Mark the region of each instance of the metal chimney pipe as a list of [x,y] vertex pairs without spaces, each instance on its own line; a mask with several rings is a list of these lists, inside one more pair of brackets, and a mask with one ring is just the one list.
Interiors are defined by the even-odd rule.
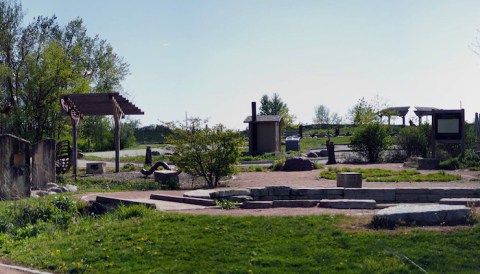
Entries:
[[257,125],[256,120],[257,122],[256,107],[256,102],[252,102],[251,104],[252,110],[252,120],[250,124],[251,133],[250,134],[250,153],[252,154],[256,154],[258,149],[258,144],[257,129]]

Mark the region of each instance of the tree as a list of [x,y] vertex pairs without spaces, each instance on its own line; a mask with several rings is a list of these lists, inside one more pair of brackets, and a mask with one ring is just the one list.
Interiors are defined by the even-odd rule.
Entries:
[[96,37],[92,38],[86,35],[86,30],[81,19],[72,20],[64,29],[58,25],[56,17],[38,17],[28,24],[23,24],[23,14],[21,5],[10,1],[0,1],[0,105],[8,108],[9,112],[1,117],[2,130],[35,142],[47,137],[58,137],[69,126],[61,112],[59,101],[60,95],[72,93],[105,92],[121,91],[120,83],[128,73],[128,65],[114,53],[112,48],[107,42]]
[[353,124],[358,125],[364,125],[376,122],[377,121],[377,117],[374,105],[366,100],[363,96],[362,98],[358,100],[357,104],[349,111]]
[[[226,130],[223,125],[218,125],[211,128],[205,126],[200,122],[191,125],[190,130],[183,129],[179,126],[172,127],[173,135],[167,138],[168,142],[175,147],[176,155],[172,156],[173,162],[182,170],[194,176],[199,176],[204,178],[209,188],[216,188],[221,178],[228,176],[234,173],[237,160],[240,155],[239,147],[241,146],[242,141],[238,134],[230,130]],[[171,122],[170,126],[174,125]]]
[[338,114],[333,112],[331,113],[329,109],[329,108],[324,105],[320,105],[316,107],[315,108],[315,116],[313,119],[315,124],[322,124],[326,125],[331,124],[340,124],[342,119],[341,118]]
[[408,156],[418,156],[427,157],[427,153],[429,146],[429,132],[426,133],[425,126],[416,127],[411,126],[405,127],[400,130],[398,138],[398,143],[401,148],[406,151]]
[[263,95],[260,101],[261,106],[260,107],[260,115],[279,115],[283,117],[286,126],[291,126],[296,118],[294,115],[289,114],[289,110],[286,103],[283,102],[278,93],[274,93],[270,98],[267,94]]
[[376,122],[360,126],[354,133],[351,139],[350,145],[349,145],[352,149],[357,151],[361,155],[367,158],[367,160],[371,163],[377,162],[379,158],[380,153],[388,148],[392,141],[388,134],[386,126]]

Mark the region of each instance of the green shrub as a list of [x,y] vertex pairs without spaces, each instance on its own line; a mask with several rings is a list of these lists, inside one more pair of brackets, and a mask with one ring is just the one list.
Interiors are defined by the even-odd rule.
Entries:
[[283,167],[285,163],[286,159],[284,158],[280,159],[275,160],[271,168],[274,171],[279,171],[283,170]]
[[239,147],[242,143],[242,139],[234,132],[226,129],[221,125],[210,128],[198,124],[193,126],[193,130],[185,130],[178,128],[174,129],[174,136],[168,138],[168,142],[175,146],[177,154],[172,157],[174,163],[184,171],[194,176],[199,176],[204,178],[209,188],[216,188],[221,178],[234,174],[235,170],[235,165],[240,155]]
[[219,206],[223,209],[227,209],[225,210],[231,209],[236,207],[238,203],[235,201],[231,201],[224,199],[220,199],[222,200],[217,200],[215,201],[217,206]]
[[367,159],[371,163],[378,161],[380,153],[388,148],[389,144],[391,143],[391,139],[388,134],[387,127],[376,122],[369,124],[360,126],[355,132],[352,137],[350,147],[358,153]]
[[400,130],[397,142],[400,147],[405,150],[408,156],[418,156],[427,157],[428,145],[428,137],[422,127],[415,127],[411,126],[409,127],[405,127]]
[[313,165],[313,169],[323,169],[324,167],[324,165],[320,163],[316,162],[314,162]]

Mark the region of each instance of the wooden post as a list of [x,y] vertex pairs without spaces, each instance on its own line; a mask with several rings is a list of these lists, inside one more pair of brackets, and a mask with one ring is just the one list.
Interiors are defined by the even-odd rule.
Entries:
[[71,117],[72,127],[73,145],[72,158],[73,174],[76,180],[76,177],[78,169],[77,163],[78,145],[77,139],[78,131],[78,127],[80,119],[79,118]]
[[120,119],[124,118],[125,115],[115,99],[114,95],[111,97],[112,103],[112,109],[114,120],[114,134],[115,144],[114,142],[115,150],[115,173],[119,173],[120,171]]

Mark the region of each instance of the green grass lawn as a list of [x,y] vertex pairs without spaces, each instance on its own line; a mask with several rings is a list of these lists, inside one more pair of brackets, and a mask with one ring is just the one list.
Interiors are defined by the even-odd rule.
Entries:
[[[311,149],[324,148],[326,147],[326,142],[328,138],[302,138],[300,142],[300,147],[303,152],[307,152]],[[334,142],[335,145],[346,145],[350,144],[350,142],[351,136],[340,136],[338,137],[332,137],[331,136],[330,141]]]
[[406,170],[396,171],[381,169],[372,169],[350,168],[337,168],[329,167],[328,170],[325,170],[320,173],[320,177],[325,179],[336,180],[336,172],[358,172],[362,174],[362,178],[369,182],[445,182],[452,181],[461,180],[461,176],[449,174],[443,171],[440,171],[436,173],[428,174],[422,174],[415,170]]
[[243,217],[183,215],[156,211],[137,207],[122,208],[116,212],[99,217],[83,217],[78,219],[67,228],[56,229],[50,228],[31,237],[20,240],[9,240],[4,234],[0,235],[1,251],[7,258],[28,266],[61,273],[422,273],[421,269],[433,273],[480,273],[480,225],[446,232],[430,232],[419,229],[402,229],[398,231],[375,231],[360,227],[352,231],[351,226],[359,226],[358,219],[336,216],[276,217]]

